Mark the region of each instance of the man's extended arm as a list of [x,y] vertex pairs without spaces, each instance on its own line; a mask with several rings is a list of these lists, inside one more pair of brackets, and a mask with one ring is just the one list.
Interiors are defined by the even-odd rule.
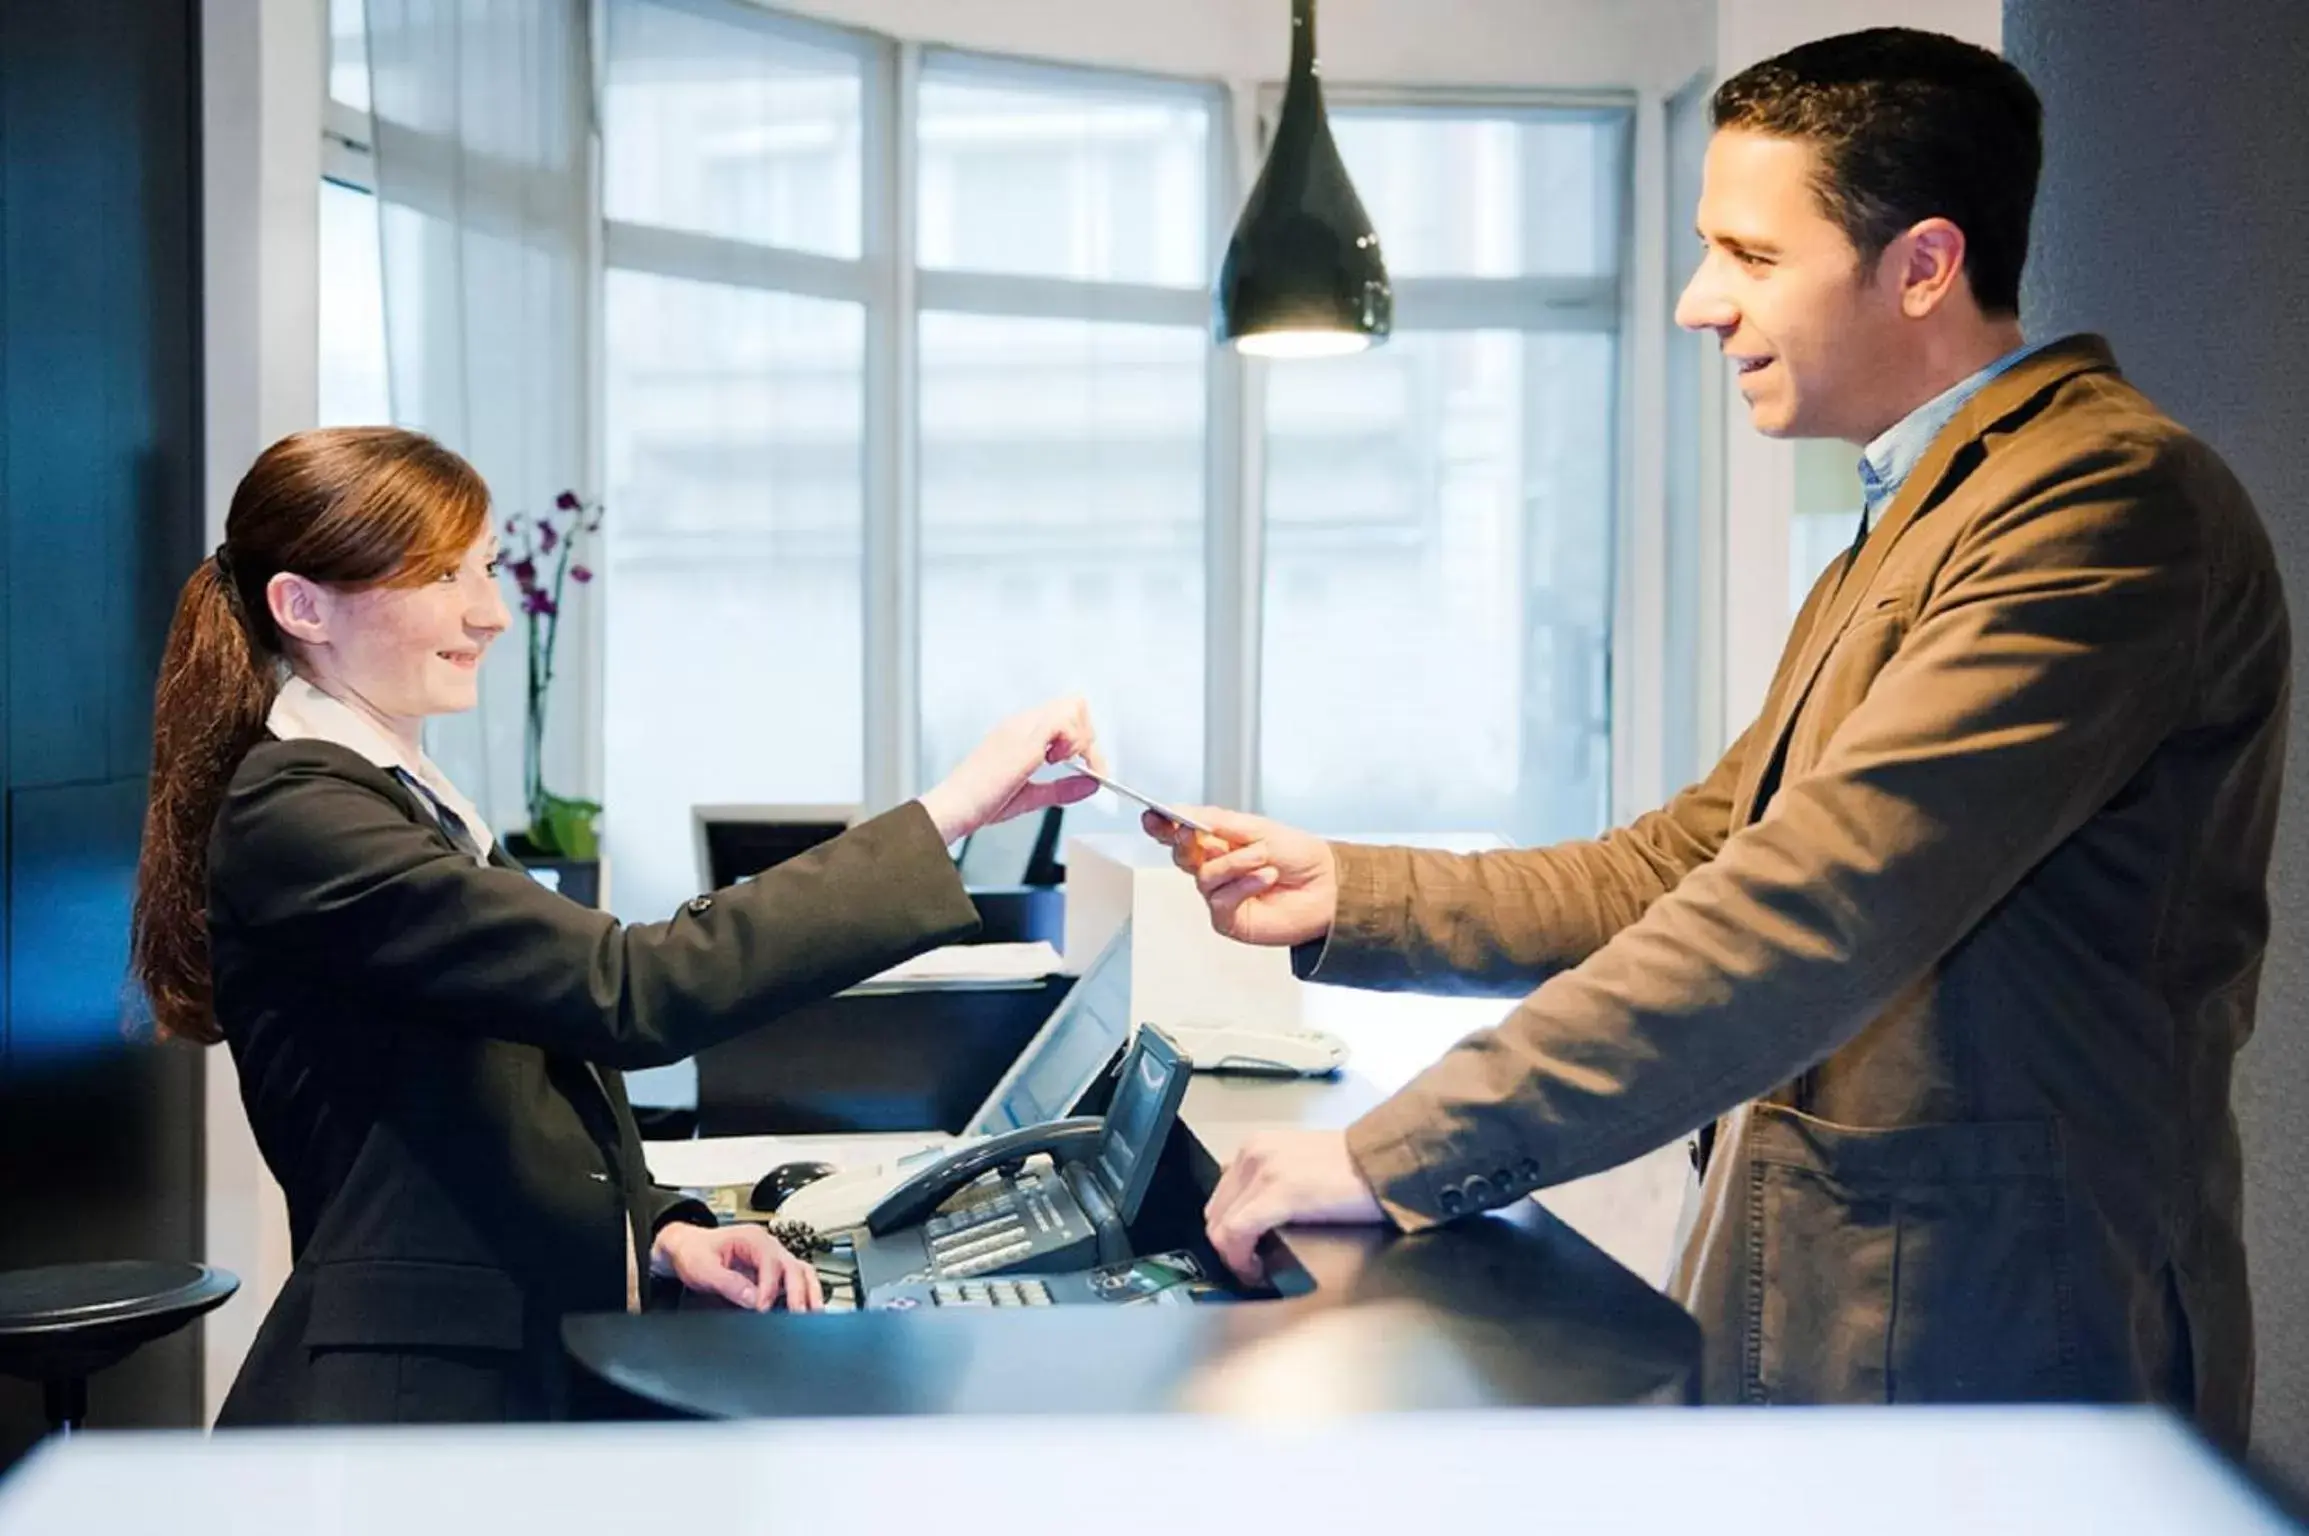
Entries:
[[1729,833],[1733,799],[1755,726],[1724,754],[1710,774],[1660,808],[1598,838],[1539,848],[1462,854],[1337,842],[1338,913],[1328,939],[1297,947],[1293,964],[1301,978],[1367,988],[1494,995],[1526,994],[1553,973],[1583,961],[1721,849]]

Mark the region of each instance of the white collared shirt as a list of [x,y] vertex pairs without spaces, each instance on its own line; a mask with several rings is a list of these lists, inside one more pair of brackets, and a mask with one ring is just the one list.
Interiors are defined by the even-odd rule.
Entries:
[[408,773],[462,821],[485,862],[494,844],[493,834],[477,808],[422,751],[413,766],[399,743],[366,715],[320,689],[302,676],[291,674],[281,687],[265,722],[270,733],[284,741],[314,739],[328,741],[354,752],[388,772]]

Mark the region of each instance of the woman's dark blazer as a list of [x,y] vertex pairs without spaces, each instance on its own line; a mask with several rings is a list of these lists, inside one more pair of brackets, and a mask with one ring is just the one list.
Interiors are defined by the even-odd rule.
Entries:
[[645,1274],[652,1233],[667,1220],[712,1221],[702,1206],[651,1186],[619,1071],[674,1062],[935,945],[969,935],[978,921],[939,835],[912,801],[747,883],[691,900],[666,923],[627,926],[540,886],[500,852],[480,866],[397,779],[342,745],[264,738],[239,765],[210,841],[210,928],[216,1007],[259,1147],[287,1196],[294,1264],[225,1402],[219,1424],[531,1418],[567,1411],[558,1324],[566,1313],[625,1308],[627,1231]]

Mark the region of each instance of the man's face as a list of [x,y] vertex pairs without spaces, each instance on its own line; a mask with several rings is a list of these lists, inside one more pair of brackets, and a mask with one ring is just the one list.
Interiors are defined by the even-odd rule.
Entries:
[[1864,268],[1850,239],[1822,210],[1814,188],[1817,152],[1804,142],[1732,128],[1715,132],[1706,153],[1697,225],[1707,250],[1675,308],[1680,326],[1715,331],[1758,430],[1770,436],[1840,438],[1863,444],[1900,415],[1895,404],[1905,350],[1916,344],[1902,323],[1900,292],[1886,259]]

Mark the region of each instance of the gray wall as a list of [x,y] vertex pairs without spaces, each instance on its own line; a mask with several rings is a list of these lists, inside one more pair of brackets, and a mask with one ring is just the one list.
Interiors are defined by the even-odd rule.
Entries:
[[[2047,158],[2024,294],[2024,321],[2032,338],[2085,328],[2108,335],[2128,376],[2222,453],[2253,493],[2275,540],[2294,614],[2297,671],[2309,664],[2309,292],[2301,266],[2309,249],[2309,5],[2299,0],[2225,0],[2188,6],[2168,0],[2006,0],[2004,52],[2030,76],[2046,101]],[[2248,1160],[2248,1233],[2260,1330],[2256,1452],[2297,1479],[2309,1479],[2309,1136],[2309,798],[2309,676],[2295,690],[2288,794],[2273,880],[2275,927],[2261,994],[2259,1033],[2243,1058],[2236,1100]]]

